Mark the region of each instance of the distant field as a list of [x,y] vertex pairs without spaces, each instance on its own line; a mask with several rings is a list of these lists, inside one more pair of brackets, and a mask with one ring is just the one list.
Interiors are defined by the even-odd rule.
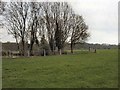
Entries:
[[118,86],[118,51],[116,50],[100,50],[95,53],[84,51],[77,51],[77,53],[73,55],[63,55],[40,57],[25,58],[7,59],[3,59],[3,80],[2,78],[3,84],[3,88],[20,88],[18,87],[25,88],[71,88],[114,88]]

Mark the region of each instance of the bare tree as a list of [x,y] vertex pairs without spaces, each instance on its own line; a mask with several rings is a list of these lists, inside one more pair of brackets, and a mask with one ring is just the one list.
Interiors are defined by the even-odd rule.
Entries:
[[89,38],[88,27],[85,23],[82,17],[83,16],[81,16],[74,14],[73,14],[71,18],[71,27],[72,25],[71,30],[70,40],[71,44],[71,53],[73,53],[73,49],[74,45],[78,43],[83,43],[86,39],[87,41],[88,36]]
[[30,56],[31,55],[34,53],[32,52],[34,43],[35,43],[39,46],[38,36],[37,35],[38,31],[38,27],[39,27],[42,25],[38,26],[40,21],[39,20],[39,9],[40,11],[39,3],[37,2],[32,2],[28,5],[30,5],[30,12],[28,26],[28,34],[29,32],[28,36],[29,34],[30,44],[29,48],[30,52]]
[[70,31],[70,26],[69,21],[72,11],[72,10],[68,3],[66,2],[62,2],[61,5],[60,10],[61,8],[60,13],[60,19],[58,23],[59,25],[59,30],[61,35],[57,35],[59,36],[61,40],[59,41],[62,43],[59,44],[61,48],[59,49],[63,50],[64,49],[64,45],[66,41],[68,38]]
[[21,41],[22,45],[22,54],[25,55],[25,41],[27,33],[26,31],[27,31],[26,27],[27,29],[27,18],[29,6],[27,2],[11,2],[9,3],[8,4],[6,8],[5,18],[7,23],[6,26],[8,29],[9,33],[13,35],[16,39],[17,41],[18,37]]
[[43,17],[42,15],[45,25],[46,25],[46,29],[47,29],[46,33],[50,47],[51,51],[54,52],[55,46],[55,42],[54,38],[55,30],[54,32],[55,28],[54,30],[55,25],[54,20],[54,13],[52,11],[53,6],[52,8],[53,3],[51,2],[44,2],[42,3]]
[[60,52],[61,55],[61,51],[64,47],[64,45],[69,35],[70,30],[69,29],[69,20],[71,12],[71,7],[67,4],[69,3],[63,2],[54,2],[53,4],[52,2],[51,9],[52,14],[53,12],[52,18],[53,16],[54,25],[53,23],[54,29],[53,28],[54,32],[54,39],[51,39],[55,41],[53,42],[55,42],[59,52]]

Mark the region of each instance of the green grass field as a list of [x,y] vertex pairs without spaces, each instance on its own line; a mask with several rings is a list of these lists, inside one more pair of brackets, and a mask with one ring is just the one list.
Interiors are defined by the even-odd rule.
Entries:
[[3,88],[114,88],[118,87],[118,51],[116,50],[98,50],[97,53],[88,52],[84,51],[80,51],[73,55],[63,55],[40,57],[23,58],[9,59],[3,59],[3,79],[2,77],[3,84]]

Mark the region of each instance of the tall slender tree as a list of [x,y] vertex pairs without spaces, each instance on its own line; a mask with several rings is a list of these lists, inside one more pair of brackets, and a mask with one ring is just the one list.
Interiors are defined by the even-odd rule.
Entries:
[[28,5],[30,5],[30,15],[28,25],[28,30],[30,41],[30,47],[29,45],[30,55],[34,54],[33,53],[32,50],[33,52],[33,46],[35,42],[39,47],[39,41],[37,36],[38,28],[39,23],[38,25],[39,21],[39,9],[40,11],[39,3],[37,2],[32,2]]
[[29,6],[27,2],[12,2],[8,3],[8,4],[6,8],[5,17],[6,22],[7,20],[7,24],[5,24],[10,34],[15,35],[13,36],[17,39],[15,40],[19,39],[21,40],[22,46],[22,54],[25,55],[25,42],[27,41],[25,41],[27,33],[26,31],[27,31],[26,27],[27,29],[27,22],[28,12]]

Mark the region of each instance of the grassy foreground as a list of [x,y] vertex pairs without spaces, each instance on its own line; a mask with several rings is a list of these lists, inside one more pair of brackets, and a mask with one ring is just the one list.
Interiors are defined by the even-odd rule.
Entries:
[[8,59],[3,59],[3,78],[2,80],[3,84],[3,88],[49,88],[104,88],[114,88],[118,86],[118,51],[116,50],[100,50],[96,52],[98,53],[86,52],[79,52],[73,55],[64,55],[41,57],[24,58]]

